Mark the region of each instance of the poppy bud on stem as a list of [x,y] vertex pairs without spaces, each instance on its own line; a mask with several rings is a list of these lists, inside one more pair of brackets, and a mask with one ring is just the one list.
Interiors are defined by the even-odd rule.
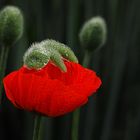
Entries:
[[[83,61],[83,66],[88,68],[91,57],[92,52],[99,48],[101,48],[104,44],[106,40],[107,29],[106,28],[106,24],[103,18],[99,17],[93,17],[93,18],[89,20],[85,23],[81,29],[79,36],[80,43],[81,45],[85,50],[85,55]],[[73,114],[72,131],[72,140],[78,140],[78,133],[79,123],[80,113],[80,109],[77,109]]]
[[93,51],[103,46],[106,40],[106,36],[107,32],[106,28],[106,24],[103,18],[99,17],[94,17],[92,18],[85,23],[82,28],[79,35],[81,46],[83,46],[86,50]]
[[2,93],[2,79],[5,73],[6,64],[7,60],[8,52],[9,52],[9,48],[21,37],[23,30],[23,17],[20,10],[17,7],[13,6],[8,6],[4,8],[0,11],[0,42],[1,46],[0,63],[0,101],[1,103]]

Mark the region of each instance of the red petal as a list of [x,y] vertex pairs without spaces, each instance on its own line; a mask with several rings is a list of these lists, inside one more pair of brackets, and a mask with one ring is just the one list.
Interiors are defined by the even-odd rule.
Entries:
[[[14,72],[13,72],[7,76],[5,77],[3,81],[4,81],[4,86],[6,93],[6,95],[11,102],[17,107],[18,107],[17,103],[15,102],[19,99],[15,98],[18,96],[15,96],[16,90],[17,90],[16,85],[16,81],[15,83],[16,79],[17,71],[16,71]],[[13,87],[15,88],[12,88]]]
[[[87,97],[82,95],[81,93],[81,95],[77,92],[75,92],[75,90],[69,88],[69,86],[66,86],[62,83],[57,80],[49,80],[44,87],[44,88],[41,93],[40,98],[40,102],[38,106],[37,104],[37,109],[36,111],[49,116],[57,116],[65,114],[72,111],[78,107],[82,105],[88,101]],[[47,96],[46,94],[47,92]]]
[[80,65],[79,64],[66,61],[65,64],[67,68],[67,72],[66,73],[62,72],[61,71],[59,68],[53,65],[49,64],[46,68],[48,74],[51,79],[56,79],[62,82],[66,85],[71,86],[71,88],[76,88],[76,91],[79,91],[80,89],[81,93],[79,94],[85,94],[89,96],[99,88],[101,84],[101,81],[99,77],[97,77],[95,72],[86,68],[85,68]]

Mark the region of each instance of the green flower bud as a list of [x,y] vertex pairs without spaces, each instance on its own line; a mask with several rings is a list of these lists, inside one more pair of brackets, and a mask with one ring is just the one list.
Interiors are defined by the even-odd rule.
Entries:
[[23,17],[21,12],[17,7],[13,6],[8,6],[4,8],[0,11],[0,39],[1,43],[5,45],[6,46],[12,45],[14,43],[20,38],[23,32]]
[[84,24],[80,32],[79,36],[81,45],[86,48],[86,49],[91,51],[96,49],[96,48],[100,47],[105,43],[106,39],[107,30],[106,28],[106,24],[103,18],[99,17],[95,17],[91,19]]
[[24,59],[24,65],[28,67],[28,68],[35,69],[40,69],[44,67],[49,61],[49,60],[55,64],[57,66],[63,71],[66,72],[66,70],[67,70],[63,60],[64,58],[70,61],[78,63],[78,60],[74,54],[72,50],[65,45],[54,40],[52,40],[46,39],[48,40],[43,41],[40,43],[33,44],[26,52],[23,59]]

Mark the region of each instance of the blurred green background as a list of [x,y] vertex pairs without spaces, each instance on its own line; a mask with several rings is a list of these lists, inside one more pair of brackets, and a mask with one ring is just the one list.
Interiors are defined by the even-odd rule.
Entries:
[[[107,21],[108,32],[107,41],[103,48],[99,51],[94,51],[90,64],[90,68],[94,69],[101,78],[103,83],[99,91],[90,98],[88,104],[81,108],[79,131],[79,140],[140,140],[140,84],[140,78],[139,74],[140,68],[140,0],[0,0],[0,8],[7,5],[17,5],[23,12],[25,20],[25,24],[24,35],[16,45],[11,48],[8,58],[7,70],[6,71],[7,74],[14,70],[18,69],[22,64],[22,58],[25,51],[32,43],[48,38],[55,39],[68,45],[72,48],[78,57],[81,64],[84,56],[84,51],[80,46],[78,36],[80,29],[85,21],[94,16],[101,16]],[[33,124],[33,115],[28,112],[16,109],[4,96],[2,104],[0,108],[0,140],[8,140],[12,139],[17,140],[32,140]],[[71,136],[72,112],[71,114],[56,118],[44,118],[44,130],[42,133],[43,140],[70,140]]]

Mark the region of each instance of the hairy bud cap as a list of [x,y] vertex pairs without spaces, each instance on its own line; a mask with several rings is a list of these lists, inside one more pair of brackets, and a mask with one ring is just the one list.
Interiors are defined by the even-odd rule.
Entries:
[[72,50],[62,43],[58,42],[54,40],[46,39],[48,40],[42,41],[43,42],[33,44],[26,52],[24,56],[24,65],[31,69],[40,69],[44,67],[49,61],[49,60],[57,66],[63,71],[66,71],[67,69],[65,65],[63,60],[66,59],[73,62],[78,63],[78,60]]
[[79,36],[81,45],[87,49],[91,51],[96,49],[96,48],[100,47],[105,43],[106,39],[106,32],[107,34],[106,24],[103,18],[99,17],[95,17],[91,19],[84,24],[80,32]]
[[20,38],[23,32],[23,17],[21,12],[17,7],[13,6],[8,6],[4,8],[0,11],[0,39],[1,43],[5,45],[6,46],[12,45],[14,43]]

